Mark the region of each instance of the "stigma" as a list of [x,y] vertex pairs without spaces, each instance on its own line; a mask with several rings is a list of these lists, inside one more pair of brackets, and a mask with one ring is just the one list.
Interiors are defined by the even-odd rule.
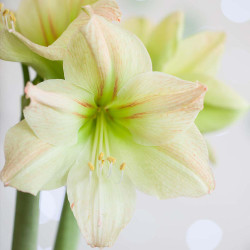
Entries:
[[[14,13],[8,9],[4,9],[4,4],[2,3],[0,3],[0,14],[2,17],[2,21],[6,29],[10,32],[15,32],[15,30],[16,18]],[[11,27],[10,29],[9,24],[10,22]]]

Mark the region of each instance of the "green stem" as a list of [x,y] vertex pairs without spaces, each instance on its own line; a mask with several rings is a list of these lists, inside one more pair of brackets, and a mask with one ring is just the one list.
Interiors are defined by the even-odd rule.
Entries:
[[[36,196],[18,191],[17,190],[16,203],[15,220],[12,246],[12,250],[35,250],[37,247],[38,225],[39,221],[39,195]],[[23,75],[24,81],[24,87],[29,80],[30,82],[28,67],[22,64]],[[22,111],[29,103],[22,97]],[[23,118],[23,111],[22,113],[21,121]]]
[[28,67],[26,65],[22,64],[21,63],[23,76],[24,83],[23,81],[24,85],[24,89],[28,81],[30,81],[30,77]]
[[39,213],[39,195],[36,196],[18,191],[17,193],[15,219],[14,230],[12,246],[12,250],[33,250],[37,249],[37,237],[38,233]]
[[79,230],[74,216],[71,210],[69,202],[66,194],[65,196],[63,208],[60,221],[56,239],[54,250],[76,250],[78,246],[79,236]]

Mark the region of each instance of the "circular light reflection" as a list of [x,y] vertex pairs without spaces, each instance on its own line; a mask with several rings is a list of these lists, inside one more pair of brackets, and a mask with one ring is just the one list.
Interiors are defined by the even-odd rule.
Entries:
[[219,244],[221,242],[223,233],[221,228],[214,222],[210,220],[198,220],[190,226],[187,232],[186,237],[186,241],[188,246],[190,250],[214,250]]
[[223,13],[227,18],[233,22],[238,23],[242,23],[248,21],[250,21],[250,1],[248,0],[222,0],[221,3],[221,8]]

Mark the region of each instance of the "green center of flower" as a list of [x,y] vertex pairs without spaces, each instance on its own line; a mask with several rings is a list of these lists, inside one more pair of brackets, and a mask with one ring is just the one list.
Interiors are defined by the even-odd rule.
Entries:
[[[106,109],[103,108],[98,106],[95,121],[95,129],[94,136],[91,153],[91,158],[89,162],[88,161],[88,165],[90,172],[90,177],[91,179],[93,173],[94,173],[99,177],[110,178],[112,174],[113,167],[115,167],[116,162],[116,158],[110,155],[109,139],[108,134],[108,127],[107,123],[110,118],[106,117],[108,116]],[[126,165],[126,163],[122,163],[120,167],[121,174],[120,181],[121,182],[123,178],[124,172]]]

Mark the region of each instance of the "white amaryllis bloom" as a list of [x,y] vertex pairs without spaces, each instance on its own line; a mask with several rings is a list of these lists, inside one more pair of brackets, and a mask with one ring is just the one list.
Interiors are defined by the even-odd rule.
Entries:
[[94,13],[92,7],[88,6],[84,9],[89,15],[88,21],[73,37],[70,43],[64,61],[65,80],[48,80],[36,86],[28,84],[25,92],[31,100],[31,105],[24,110],[25,120],[10,129],[6,137],[5,146],[6,163],[1,175],[3,182],[22,191],[37,194],[38,190],[51,189],[66,185],[70,204],[79,226],[89,245],[93,247],[109,247],[113,245],[121,230],[125,227],[132,217],[135,205],[135,192],[136,188],[146,193],[163,199],[184,196],[198,197],[211,192],[214,188],[214,179],[208,164],[208,157],[206,143],[194,123],[196,116],[203,107],[203,101],[206,87],[197,82],[188,82],[163,73],[153,72],[150,58],[144,46],[136,36]]

